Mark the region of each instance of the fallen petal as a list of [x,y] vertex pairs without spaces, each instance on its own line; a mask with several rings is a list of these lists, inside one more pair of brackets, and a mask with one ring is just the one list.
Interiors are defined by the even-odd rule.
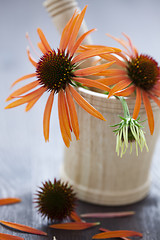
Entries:
[[137,236],[142,237],[143,235],[141,233],[133,231],[125,230],[117,230],[119,231],[114,231],[104,232],[97,234],[92,237],[92,239],[100,239],[115,238],[130,237]]
[[75,211],[73,211],[70,216],[70,218],[76,222],[82,222],[82,220],[81,219]]
[[[103,228],[99,228],[100,231],[108,232],[110,230]],[[130,240],[130,239],[125,237],[121,237],[121,239],[126,240]]]
[[0,199],[0,205],[5,205],[12,204],[16,203],[21,202],[21,199],[17,198],[2,198],[4,199]]
[[11,235],[2,233],[0,233],[0,239],[3,240],[23,240],[25,239],[17,236],[15,236]]
[[49,226],[49,227],[57,229],[72,230],[83,230],[91,227],[96,226],[100,224],[99,222],[92,223],[80,222],[68,222],[70,223],[55,224]]
[[45,235],[46,237],[47,233],[44,232],[34,228],[20,224],[9,222],[0,220],[0,223],[3,225],[17,230],[28,233],[40,235]]
[[120,217],[124,217],[132,215],[136,214],[135,213],[134,211],[129,211],[125,212],[114,212],[98,213],[91,213],[81,214],[80,217],[89,218],[105,218]]

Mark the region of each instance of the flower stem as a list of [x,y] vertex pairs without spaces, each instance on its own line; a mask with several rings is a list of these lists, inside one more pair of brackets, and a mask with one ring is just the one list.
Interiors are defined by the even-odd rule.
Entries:
[[124,113],[124,118],[129,118],[130,116],[130,114],[127,102],[126,101],[124,98],[125,97],[117,96],[115,97],[118,98],[120,101],[122,105]]

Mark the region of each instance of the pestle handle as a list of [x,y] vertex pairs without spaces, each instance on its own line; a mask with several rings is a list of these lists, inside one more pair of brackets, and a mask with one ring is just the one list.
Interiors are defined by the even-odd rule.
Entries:
[[[78,4],[75,0],[45,0],[43,4],[50,16],[59,33],[61,34],[66,24],[72,16],[77,8],[78,11],[80,11]],[[85,21],[83,21],[79,32],[79,36],[88,31]],[[92,44],[92,42],[90,36],[87,36],[85,40],[84,39],[83,44]]]

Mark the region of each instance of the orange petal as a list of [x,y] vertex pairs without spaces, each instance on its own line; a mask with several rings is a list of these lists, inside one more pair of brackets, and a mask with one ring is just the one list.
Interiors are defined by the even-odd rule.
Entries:
[[5,226],[21,231],[28,233],[40,235],[42,235],[46,236],[48,234],[44,232],[34,228],[20,224],[9,222],[0,220],[0,223],[4,225]]
[[37,30],[39,37],[40,38],[43,45],[46,50],[47,51],[51,51],[52,53],[52,50],[47,40],[46,39],[44,34],[40,28],[37,29]]
[[0,239],[3,240],[23,240],[25,239],[17,236],[9,235],[11,234],[0,233]]
[[31,101],[36,98],[40,95],[41,95],[47,90],[43,87],[42,87],[38,89],[22,97],[22,98],[15,101],[6,106],[5,109],[7,109],[19,106],[30,101]]
[[[99,228],[100,231],[108,232],[110,230],[103,228]],[[126,240],[130,240],[130,239],[125,237],[121,237],[121,239]]]
[[109,61],[115,61],[117,65],[118,65],[125,68],[126,67],[126,63],[123,61],[122,61],[118,58],[117,57],[110,54],[104,54],[99,56],[101,57],[101,58],[106,60]]
[[2,198],[4,199],[0,199],[0,206],[3,205],[13,204],[16,203],[21,202],[21,199],[17,198]]
[[155,96],[151,94],[149,94],[149,97],[153,99],[158,106],[160,107],[160,99],[159,99]]
[[133,118],[136,119],[137,119],[140,109],[141,105],[141,89],[137,87],[136,88],[136,100],[133,114]]
[[79,76],[85,76],[95,74],[102,71],[107,68],[111,66],[114,62],[114,61],[112,62],[108,62],[110,63],[103,64],[96,66],[90,67],[83,69],[76,70],[74,73],[74,75]]
[[105,120],[101,113],[100,113],[92,106],[75,90],[72,86],[69,86],[69,89],[73,97],[78,104],[86,111],[95,117],[101,119],[101,120]]
[[75,21],[78,16],[76,16],[77,12],[77,11],[76,9],[73,15],[66,25],[62,32],[61,37],[59,48],[61,50],[65,50],[68,44],[68,43],[70,36],[70,34],[69,33],[71,28],[72,30],[75,23]]
[[46,54],[47,52],[47,51],[42,43],[43,42],[38,42],[37,45],[39,49],[40,49],[43,54]]
[[70,125],[69,120],[67,114],[65,102],[65,95],[63,91],[62,89],[59,93],[61,101],[61,112],[63,121],[64,127],[69,138],[71,141],[71,138]]
[[103,84],[95,80],[93,80],[85,78],[73,78],[73,80],[83,84],[83,86],[92,87],[94,87],[108,92],[109,90],[110,92],[110,88]]
[[75,57],[72,61],[72,64],[76,63],[91,57],[97,56],[99,55],[113,52],[112,48],[106,48],[102,49],[100,49],[96,50],[98,49],[88,50],[85,52],[81,53]]
[[149,127],[151,135],[153,134],[154,128],[154,120],[153,113],[149,98],[148,97],[147,93],[143,90],[142,93],[143,101],[147,115]]
[[6,100],[7,101],[9,101],[13,99],[13,98],[25,93],[39,85],[39,81],[36,80],[36,81],[30,83],[20,88],[12,93]]
[[65,93],[64,96],[64,100],[66,111],[66,113],[68,120],[69,127],[71,132],[72,132],[72,128],[70,116],[69,112],[69,108],[68,104]]
[[87,229],[91,227],[96,226],[100,224],[99,222],[94,223],[78,222],[67,222],[69,223],[55,224],[49,226],[49,227],[57,229],[72,230],[82,230]]
[[130,38],[124,33],[122,33],[127,39],[132,52],[134,57],[138,57],[138,51],[137,50],[133,45]]
[[29,78],[37,76],[36,75],[36,73],[31,73],[33,74],[29,74],[22,77],[13,82],[11,86],[12,87],[16,84],[21,81]]
[[81,219],[75,211],[74,210],[71,214],[70,218],[76,222],[82,222],[82,220]]
[[58,112],[59,120],[60,128],[63,140],[66,146],[69,147],[70,145],[70,140],[66,132],[66,130],[64,126],[63,115],[61,107],[61,96],[62,95],[58,94]]
[[69,52],[71,51],[73,47],[78,34],[79,30],[81,26],[82,22],[83,21],[87,6],[85,6],[79,15],[75,24],[72,33],[71,31],[71,35],[68,43],[68,52]]
[[66,96],[69,109],[70,113],[70,117],[73,130],[73,131],[75,135],[77,140],[79,139],[79,126],[77,114],[74,102],[72,98],[68,87],[66,89]]
[[36,66],[37,68],[37,62],[31,57],[29,49],[27,49],[27,53],[29,60],[35,68]]
[[125,79],[127,80],[123,80],[118,83],[113,87],[109,93],[108,98],[113,95],[115,94],[113,93],[115,93],[122,90],[128,86],[131,82],[129,79]]
[[115,238],[130,237],[136,236],[140,237],[144,236],[141,233],[133,231],[123,230],[119,230],[117,231],[112,231],[104,232],[97,234],[92,237],[92,239],[102,239]]
[[70,55],[73,56],[76,51],[84,39],[92,32],[96,30],[97,29],[92,29],[86,32],[78,38],[78,39],[74,45],[70,52]]
[[30,110],[40,98],[43,94],[43,91],[40,95],[29,102],[28,103],[26,106],[25,110],[26,112]]
[[[80,48],[82,51],[92,49],[96,49],[109,48],[107,46],[101,45],[81,45]],[[117,48],[113,47],[110,48],[113,50],[115,50],[113,51],[117,53],[121,52],[121,50]]]
[[99,73],[94,74],[94,75],[101,76],[115,76],[116,77],[118,75],[127,76],[127,74],[125,70],[119,69],[115,69],[111,68],[113,69],[108,69],[103,71]]
[[135,90],[135,86],[133,85],[132,85],[126,89],[119,92],[117,92],[113,95],[118,96],[125,96],[123,97],[131,95]]
[[106,85],[113,85],[123,80],[127,79],[129,79],[125,77],[127,76],[121,75],[120,76],[116,76],[110,77],[105,78],[97,79],[97,81],[102,83]]
[[127,51],[128,52],[130,53],[130,50],[129,50],[125,41],[121,39],[115,37],[109,34],[105,34],[110,37],[116,41],[124,47]]
[[47,101],[44,112],[43,123],[43,130],[45,141],[49,141],[49,133],[50,121],[50,117],[53,103],[54,97],[54,92],[51,92]]

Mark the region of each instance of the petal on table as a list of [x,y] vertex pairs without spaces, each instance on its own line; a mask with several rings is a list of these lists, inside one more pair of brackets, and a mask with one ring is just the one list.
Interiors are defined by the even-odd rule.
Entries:
[[49,226],[49,227],[57,229],[70,230],[82,230],[87,229],[91,227],[96,226],[100,224],[99,222],[92,223],[80,222],[66,222],[68,223],[54,224]]
[[10,222],[0,220],[0,223],[5,226],[21,231],[28,233],[40,235],[42,235],[46,236],[48,234],[44,232],[34,228],[24,225]]
[[17,198],[4,198],[0,199],[0,205],[7,205],[16,203],[21,202],[21,199]]

